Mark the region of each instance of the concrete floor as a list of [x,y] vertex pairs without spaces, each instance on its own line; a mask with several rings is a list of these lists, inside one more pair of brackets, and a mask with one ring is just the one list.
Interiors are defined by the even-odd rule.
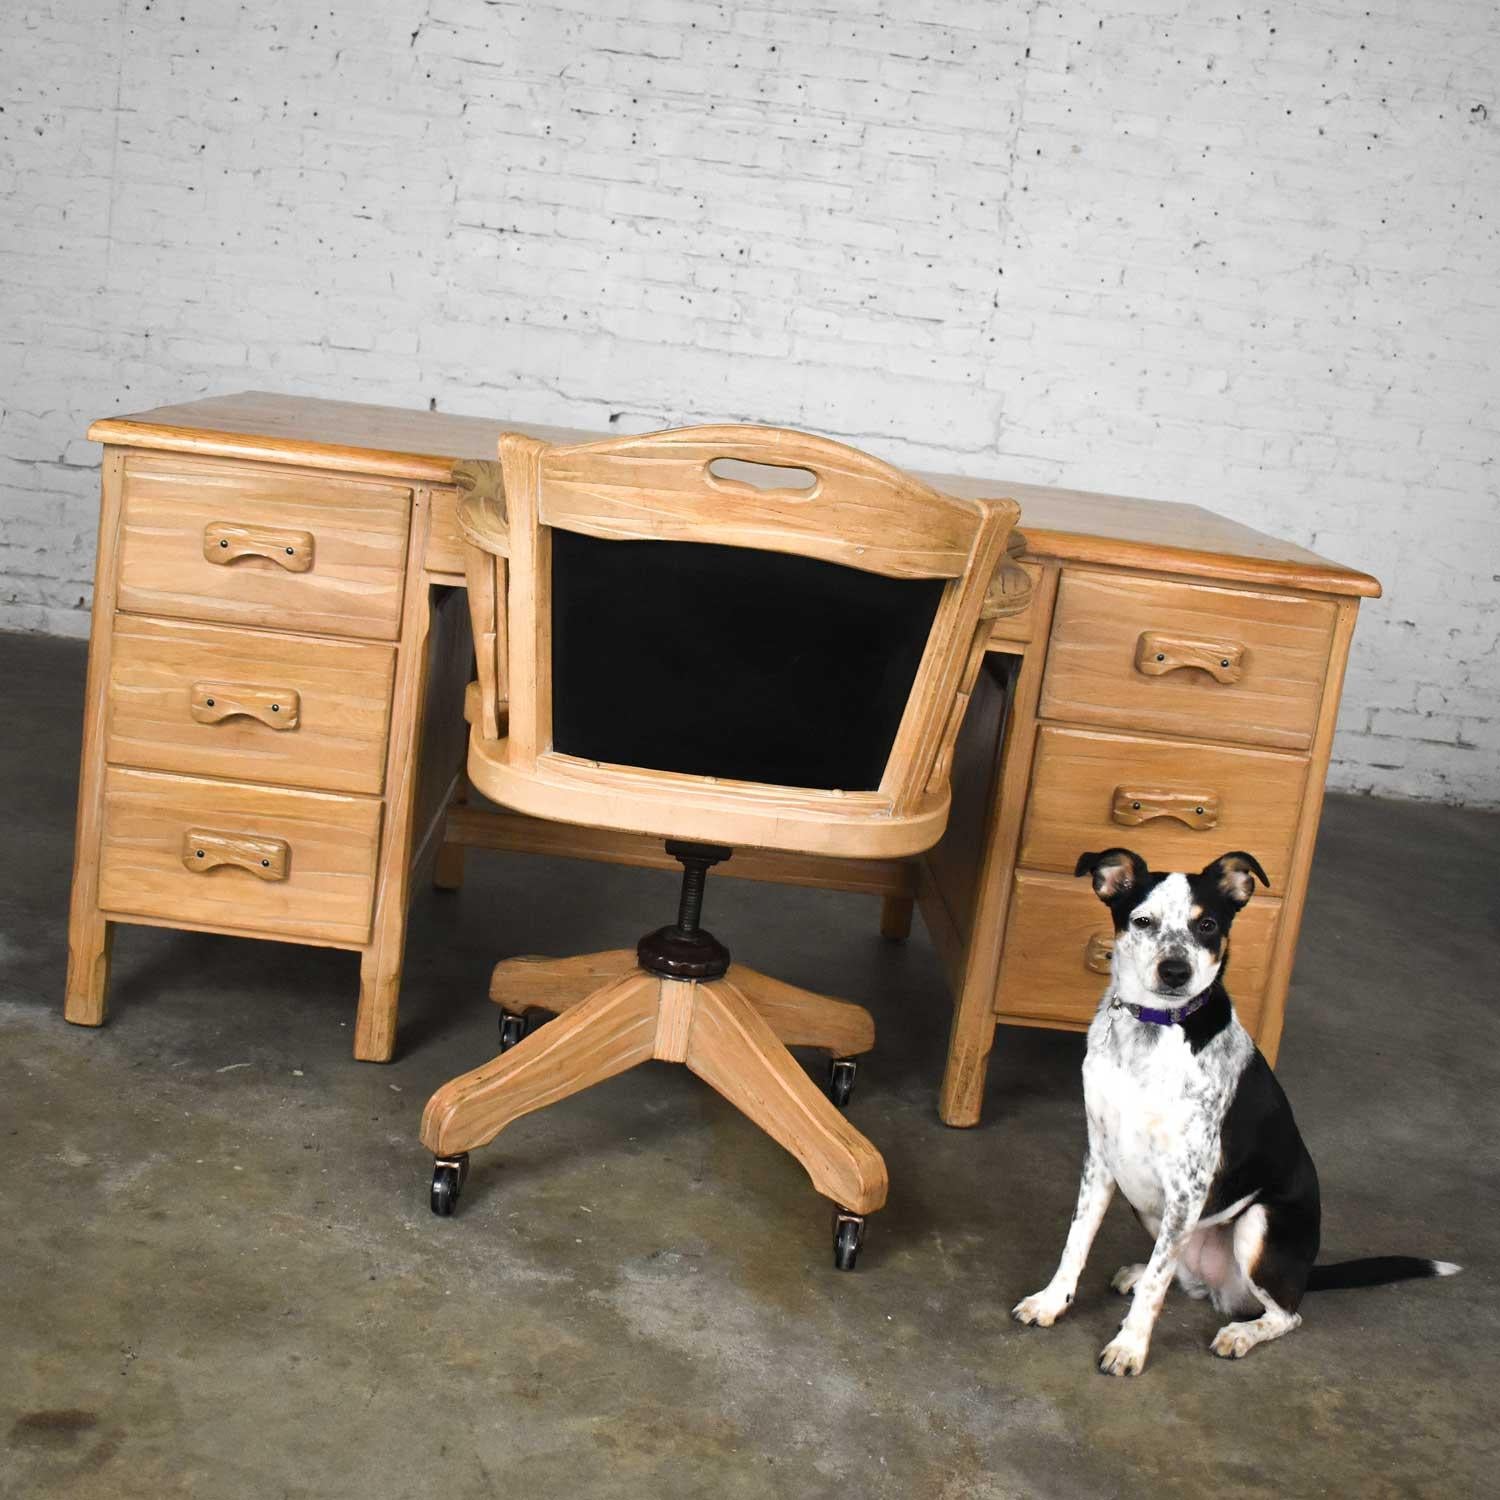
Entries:
[[1457,1496],[1494,1492],[1499,1346],[1495,989],[1500,818],[1432,807],[1334,798],[1325,817],[1280,1070],[1323,1178],[1326,1256],[1415,1251],[1465,1263],[1458,1279],[1309,1298],[1302,1330],[1236,1364],[1206,1353],[1218,1320],[1205,1305],[1170,1297],[1143,1378],[1112,1382],[1092,1366],[1122,1312],[1107,1277],[1142,1251],[1142,1231],[1116,1202],[1070,1317],[1052,1331],[1021,1330],[1007,1309],[1049,1277],[1071,1210],[1082,1131],[1079,1036],[1005,1029],[998,1040],[981,1129],[951,1132],[934,1115],[949,1008],[925,934],[903,947],[882,943],[868,899],[712,882],[707,915],[745,962],[870,1004],[882,1039],[861,1074],[851,1118],[886,1152],[894,1186],[854,1276],[830,1269],[827,1212],[792,1161],[683,1070],[651,1065],[522,1122],[478,1156],[458,1216],[438,1221],[425,1206],[430,1161],[415,1138],[420,1108],[433,1087],[491,1054],[494,1022],[484,980],[497,956],[622,946],[671,913],[671,876],[514,857],[475,856],[461,896],[419,895],[408,951],[399,1062],[380,1068],[349,1059],[357,963],[349,954],[139,928],[119,932],[109,1026],[71,1029],[59,1015],[84,649],[77,644],[0,635],[8,731],[0,739],[5,847],[0,884],[0,1496],[143,1497],[814,1497],[851,1494],[957,1500],[1018,1496]]

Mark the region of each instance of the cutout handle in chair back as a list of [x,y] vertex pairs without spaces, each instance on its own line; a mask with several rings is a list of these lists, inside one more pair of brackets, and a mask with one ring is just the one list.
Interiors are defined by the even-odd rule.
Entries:
[[[800,554],[867,571],[902,577],[957,577],[964,569],[981,516],[978,505],[942,495],[879,460],[831,440],[785,429],[725,426],[693,428],[549,450],[541,462],[541,524],[602,538],[694,541]],[[731,464],[812,475],[812,484],[790,481],[769,490],[736,474]]]
[[811,499],[819,483],[817,475],[801,466],[761,463],[750,463],[737,459],[720,457],[707,465],[709,480],[731,494],[747,488],[763,493],[774,493],[785,499]]

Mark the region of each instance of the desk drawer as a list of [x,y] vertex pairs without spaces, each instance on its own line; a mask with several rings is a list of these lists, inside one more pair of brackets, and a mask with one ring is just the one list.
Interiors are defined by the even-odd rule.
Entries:
[[130,455],[125,468],[117,603],[121,610],[312,633],[394,640],[399,634],[411,497],[407,487],[239,463],[150,455]]
[[1065,571],[1060,584],[1039,711],[1042,717],[1303,750],[1311,746],[1331,644],[1336,607],[1325,600],[1085,571]]
[[1081,852],[1122,845],[1139,851],[1153,869],[1196,871],[1225,851],[1244,849],[1258,857],[1278,894],[1286,881],[1307,772],[1306,758],[1290,754],[1048,726],[1041,728],[1018,863],[1071,875]]
[[[1108,983],[1108,953],[1114,937],[1110,915],[1085,879],[1023,870],[1016,874],[997,989],[996,1008],[1001,1017],[1059,1025],[1087,1026]],[[1224,976],[1241,1022],[1252,1036],[1256,1036],[1281,903],[1273,898],[1257,897],[1237,916],[1230,937],[1230,960]]]
[[382,805],[380,800],[195,779],[110,767],[105,778],[99,902],[102,910],[224,930],[350,945],[366,943],[370,931]]
[[114,623],[105,753],[109,762],[159,770],[342,791],[379,793],[383,785],[395,655],[394,647],[374,643],[310,638],[188,622],[119,615]]

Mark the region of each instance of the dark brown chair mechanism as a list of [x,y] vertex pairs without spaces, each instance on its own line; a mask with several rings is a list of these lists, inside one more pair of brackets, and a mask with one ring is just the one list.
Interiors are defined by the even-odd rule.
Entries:
[[[462,465],[460,510],[479,675],[470,697],[469,781],[495,803],[544,818],[659,837],[685,868],[678,917],[631,949],[560,960],[516,958],[497,965],[490,994],[502,1009],[501,1055],[438,1089],[423,1112],[422,1141],[434,1152],[433,1211],[453,1212],[471,1153],[515,1119],[651,1058],[685,1063],[791,1152],[835,1206],[835,1263],[852,1268],[868,1214],[884,1204],[888,1181],[881,1155],[842,1116],[856,1056],[874,1045],[874,1022],[863,1008],[796,988],[739,965],[700,921],[705,875],[736,846],[871,860],[909,856],[932,846],[946,825],[951,754],[994,614],[1016,609],[1018,570],[1001,568],[1019,509],[1013,501],[951,498],[858,451],[822,438],[775,428],[719,425],[560,447],[512,433],[499,439],[499,465]],[[832,1053],[831,1100],[787,1052],[788,1043]],[[734,476],[769,467],[781,470],[768,490]],[[526,1012],[559,1012],[558,1019],[525,1035]]]

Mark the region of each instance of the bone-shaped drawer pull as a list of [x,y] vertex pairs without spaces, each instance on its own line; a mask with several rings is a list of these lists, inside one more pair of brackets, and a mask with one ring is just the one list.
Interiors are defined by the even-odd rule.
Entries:
[[205,873],[221,865],[231,865],[248,871],[259,878],[269,881],[284,881],[289,875],[290,849],[286,840],[192,828],[183,835],[182,862],[193,873]]
[[211,682],[200,682],[193,685],[190,696],[190,714],[197,723],[212,725],[235,716],[251,716],[275,731],[297,729],[300,721],[300,695],[296,689],[270,688]]
[[1135,826],[1157,818],[1167,817],[1176,819],[1192,830],[1207,830],[1216,827],[1219,816],[1219,800],[1217,792],[1186,792],[1155,788],[1118,786],[1114,791],[1112,802],[1112,818],[1115,823],[1127,826]]
[[213,522],[204,527],[203,554],[210,563],[227,565],[245,557],[261,557],[277,564],[289,572],[300,573],[308,571],[314,563],[314,537],[309,531],[223,522]]
[[1196,668],[1206,671],[1219,682],[1227,685],[1239,682],[1243,675],[1246,648],[1242,643],[1186,637],[1164,632],[1147,631],[1139,636],[1135,658],[1136,669],[1144,675],[1158,676],[1186,668]]
[[1112,935],[1094,933],[1087,939],[1084,950],[1084,965],[1093,972],[1108,975],[1111,971],[1111,961],[1114,941]]

